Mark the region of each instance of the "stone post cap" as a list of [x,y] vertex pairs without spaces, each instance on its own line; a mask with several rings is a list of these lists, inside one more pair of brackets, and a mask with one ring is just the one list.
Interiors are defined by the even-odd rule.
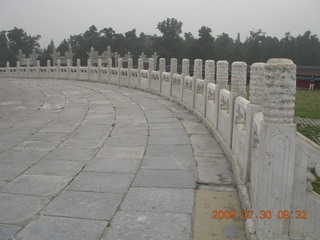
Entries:
[[131,68],[129,69],[133,68],[133,60],[130,56],[128,59],[128,68]]
[[246,85],[247,69],[247,65],[245,62],[235,61],[237,62],[233,62],[231,66],[232,66],[231,86],[231,91],[236,92],[240,94],[243,93],[243,95],[246,91]]
[[202,60],[200,59],[195,59],[194,62],[194,78],[197,78],[202,79]]
[[177,73],[177,59],[175,58],[171,58],[170,63],[170,72],[174,74]]
[[267,61],[268,66],[269,65],[271,65],[275,66],[275,65],[280,68],[280,67],[284,67],[290,65],[295,65],[292,60],[284,58],[272,58]]
[[296,65],[289,59],[279,59],[275,58],[267,61],[266,66],[265,91],[265,99],[263,103],[263,111],[265,122],[276,124],[286,124],[293,123],[294,109],[295,104],[296,82]]
[[159,71],[164,72],[166,71],[165,66],[165,58],[160,58],[159,63]]
[[189,67],[190,61],[189,59],[183,59],[182,62],[182,73],[188,75],[189,75],[189,69],[190,65]]
[[223,86],[227,86],[228,84],[228,69],[229,63],[225,60],[221,60],[217,62],[217,84],[219,84]]
[[206,60],[205,63],[205,79],[208,81],[213,83],[214,82],[215,66],[215,61],[213,60]]
[[266,63],[263,63],[259,62],[257,63],[253,63],[250,67],[250,93],[249,100],[251,104],[260,105],[262,105],[264,101],[264,97],[265,79],[265,67]]
[[149,70],[153,71],[154,69],[154,64],[155,62],[153,58],[149,58]]

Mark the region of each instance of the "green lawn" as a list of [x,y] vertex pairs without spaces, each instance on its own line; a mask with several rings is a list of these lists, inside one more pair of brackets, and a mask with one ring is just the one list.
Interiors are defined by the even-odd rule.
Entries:
[[314,91],[310,92],[306,90],[297,90],[296,94],[295,109],[295,116],[309,118],[316,119],[320,119],[320,91]]
[[[307,118],[318,119],[320,119],[320,91],[314,91],[310,92],[306,90],[297,90],[296,94],[295,111],[295,116]],[[298,125],[297,127],[297,131],[301,133],[301,134],[314,141],[314,136],[318,134],[319,136],[320,132],[320,126],[307,126],[303,127]],[[316,193],[320,194],[320,177],[317,177],[317,180],[311,185],[313,185],[313,189]],[[314,170],[313,173],[316,175]]]

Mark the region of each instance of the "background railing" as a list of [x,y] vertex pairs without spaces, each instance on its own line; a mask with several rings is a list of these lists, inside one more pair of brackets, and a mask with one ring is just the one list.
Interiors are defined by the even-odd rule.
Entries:
[[[160,95],[178,103],[191,111],[200,118],[217,139],[224,150],[232,166],[235,181],[243,209],[254,211],[254,215],[246,220],[247,239],[320,239],[320,196],[312,191],[311,183],[315,180],[314,171],[320,176],[320,147],[296,132],[296,126],[293,122],[296,80],[296,67],[290,59],[271,59],[266,63],[256,63],[250,66],[250,98],[246,100],[246,85],[248,66],[243,62],[233,62],[229,68],[229,63],[221,60],[216,63],[212,60],[205,61],[205,75],[203,79],[203,61],[198,59],[194,62],[193,77],[189,73],[189,59],[183,59],[181,74],[177,73],[177,59],[170,59],[170,71],[166,71],[165,59],[160,59],[159,70],[154,70],[154,60],[150,58],[149,69],[144,70],[142,58],[138,60],[138,69],[133,69],[132,59],[128,59],[128,68],[123,68],[122,59],[118,61],[117,67],[111,67],[113,60],[109,59],[108,67],[103,67],[100,60],[97,67],[92,67],[89,59],[87,67],[81,67],[79,59],[74,68],[68,60],[67,66],[62,67],[59,60],[56,67],[51,67],[49,60],[46,66],[41,67],[39,61],[35,67],[20,67],[19,61],[15,67],[0,68],[0,78],[11,78],[38,78],[63,79],[98,82],[134,88]],[[261,213],[270,211],[272,215],[264,220]],[[286,211],[291,214],[288,218],[280,214]]]

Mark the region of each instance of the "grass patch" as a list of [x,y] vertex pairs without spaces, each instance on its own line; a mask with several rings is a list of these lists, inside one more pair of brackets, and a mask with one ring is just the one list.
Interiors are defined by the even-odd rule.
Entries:
[[316,119],[320,119],[320,91],[312,91],[310,92],[306,90],[297,90],[296,94],[295,109],[295,116],[300,117]]
[[316,181],[312,183],[313,189],[313,191],[319,194],[320,194],[320,177],[318,176],[317,175],[315,172],[314,168],[311,172],[317,177],[317,180]]
[[[295,116],[301,117],[305,118],[320,119],[320,91],[312,91],[310,92],[306,90],[297,90],[296,94],[295,109]],[[298,125],[297,127],[297,131],[311,140],[317,143],[316,139],[316,135],[320,135],[320,126],[307,126],[303,127]],[[318,176],[316,181],[312,183],[313,189],[313,191],[319,194],[320,194],[320,176],[319,178]],[[313,169],[313,173],[317,176],[314,171]]]
[[320,126],[318,125],[314,126],[308,126],[304,127],[300,126],[297,126],[297,131],[306,137],[313,141],[317,143],[319,141],[316,139],[316,135],[320,136]]

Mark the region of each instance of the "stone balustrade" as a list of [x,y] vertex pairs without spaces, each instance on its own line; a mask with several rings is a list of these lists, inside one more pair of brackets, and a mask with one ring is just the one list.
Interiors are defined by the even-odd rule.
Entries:
[[[57,66],[51,68],[49,60],[47,66],[41,67],[38,61],[36,66],[20,67],[19,61],[15,67],[0,68],[0,77],[9,78],[48,78],[98,82],[134,88],[160,95],[181,105],[193,112],[210,130],[219,142],[231,164],[243,210],[254,211],[254,217],[246,219],[246,233],[248,239],[320,239],[320,196],[312,191],[311,182],[315,180],[312,169],[320,176],[320,147],[296,132],[296,126],[293,122],[295,93],[296,69],[295,65],[289,59],[272,59],[265,63],[255,63],[251,65],[250,98],[246,99],[246,87],[247,65],[243,62],[235,62],[231,64],[231,85],[228,84],[229,74],[229,62],[220,60],[216,63],[212,60],[205,61],[205,75],[203,80],[202,71],[202,60],[194,60],[194,76],[189,76],[189,59],[182,59],[182,73],[177,73],[177,59],[172,59],[170,63],[170,72],[165,71],[165,59],[159,59],[159,70],[155,70],[154,59],[150,59],[148,71],[143,69],[143,61],[141,57],[138,61],[138,69],[132,69],[132,59],[128,59],[128,68],[123,68],[121,59],[119,59],[117,67],[113,69],[111,59],[108,60],[108,67],[103,67],[99,60],[97,67],[92,67],[89,59],[87,67],[81,67],[79,59],[76,66],[71,66],[70,61],[63,68],[57,60]],[[278,213],[282,211],[291,212],[292,218],[288,219],[280,218]],[[261,219],[260,212],[271,212],[271,219]],[[298,210],[302,214],[306,213],[306,219],[298,219]]]

